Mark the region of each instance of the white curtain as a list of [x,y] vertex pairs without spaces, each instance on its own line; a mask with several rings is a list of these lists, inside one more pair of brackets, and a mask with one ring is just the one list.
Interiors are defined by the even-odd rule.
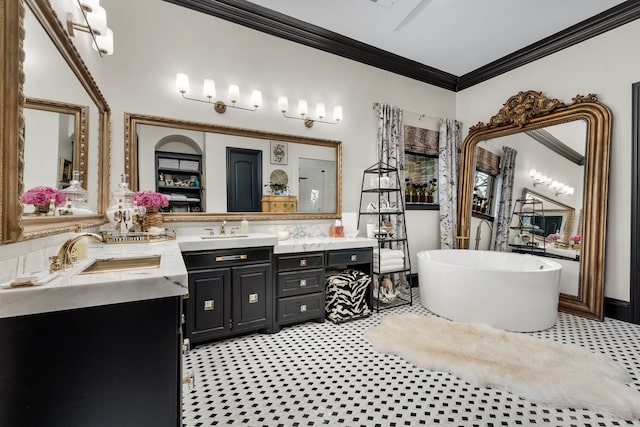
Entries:
[[500,196],[497,214],[495,221],[494,241],[491,250],[500,251],[506,251],[508,246],[508,236],[511,220],[512,208],[513,186],[515,166],[517,151],[510,147],[503,147],[502,149],[504,154],[501,160],[501,170],[500,175],[501,187]]
[[457,121],[449,119],[442,119],[440,123],[439,136],[439,165],[438,188],[440,211],[440,232],[441,248],[446,249],[455,249],[457,246],[456,241],[457,223],[456,219],[457,213],[457,193],[459,166],[459,157],[461,146],[461,123]]

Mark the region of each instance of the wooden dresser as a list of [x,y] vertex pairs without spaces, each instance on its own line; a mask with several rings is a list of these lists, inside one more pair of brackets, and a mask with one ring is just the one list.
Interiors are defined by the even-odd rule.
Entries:
[[268,195],[263,195],[261,200],[262,204],[262,212],[287,213],[293,213],[297,212],[297,196]]

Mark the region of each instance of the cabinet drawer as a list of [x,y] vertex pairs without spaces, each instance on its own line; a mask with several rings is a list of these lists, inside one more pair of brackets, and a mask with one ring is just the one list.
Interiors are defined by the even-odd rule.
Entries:
[[356,264],[371,263],[372,261],[372,248],[360,248],[358,249],[353,249],[330,251],[327,254],[327,266]]
[[188,271],[193,271],[214,268],[258,263],[263,262],[270,262],[271,258],[271,248],[266,247],[264,248],[239,248],[224,250],[202,251],[190,251],[182,253],[185,264]]
[[324,292],[317,293],[299,296],[283,298],[279,298],[277,304],[277,320],[279,324],[289,323],[293,323],[317,318],[324,319],[325,309]]
[[314,268],[323,267],[324,263],[324,254],[321,252],[316,252],[314,253],[306,253],[291,255],[280,255],[277,259],[277,270],[281,271],[284,270],[297,270],[307,268]]
[[283,272],[277,274],[277,288],[278,296],[283,297],[305,294],[319,292],[323,291],[324,281],[324,269],[315,269],[311,270],[307,270]]

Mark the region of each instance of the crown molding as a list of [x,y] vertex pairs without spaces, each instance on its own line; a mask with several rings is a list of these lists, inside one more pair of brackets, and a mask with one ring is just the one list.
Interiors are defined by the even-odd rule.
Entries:
[[338,34],[243,0],[163,0],[166,2],[178,5],[281,38],[295,42],[362,63],[452,91],[459,91],[470,87],[603,33],[640,18],[640,2],[636,0],[629,0],[577,24],[459,77],[454,75]]
[[629,0],[599,14],[543,39],[506,56],[459,77],[456,92],[465,89],[544,57],[552,54],[640,18],[640,2],[636,0]]
[[259,31],[324,51],[333,54],[449,90],[455,91],[458,80],[457,76],[380,49],[327,30],[301,21],[244,0],[164,0],[164,1],[210,15]]

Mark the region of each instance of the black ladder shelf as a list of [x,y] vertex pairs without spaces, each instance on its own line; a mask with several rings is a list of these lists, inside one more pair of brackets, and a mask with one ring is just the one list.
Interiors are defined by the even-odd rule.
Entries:
[[[408,276],[411,272],[410,257],[406,231],[405,210],[403,196],[404,192],[400,180],[398,169],[383,162],[379,162],[364,170],[360,197],[358,223],[358,230],[363,234],[367,234],[367,227],[374,229],[374,237],[378,240],[378,244],[374,251],[372,288],[371,292],[372,306],[377,311],[404,305],[412,305],[413,299]],[[399,223],[400,227],[395,226]]]

